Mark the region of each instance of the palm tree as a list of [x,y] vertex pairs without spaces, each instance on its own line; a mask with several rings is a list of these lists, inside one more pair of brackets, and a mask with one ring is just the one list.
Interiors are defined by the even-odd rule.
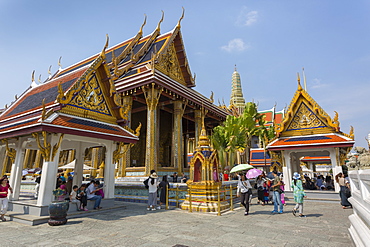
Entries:
[[263,115],[258,113],[257,106],[254,102],[250,102],[246,103],[245,108],[243,113],[240,117],[241,119],[241,123],[245,130],[246,138],[246,143],[245,143],[247,159],[247,163],[250,163],[250,152],[252,136],[258,136],[258,135],[260,131],[260,127],[263,126],[265,122],[263,118]]
[[236,156],[236,151],[240,150],[245,148],[245,129],[241,123],[241,119],[231,115],[226,117],[226,121],[222,125],[218,126],[213,129],[212,142],[214,147],[219,153],[219,157],[221,161],[223,168],[227,165],[231,167],[234,165]]

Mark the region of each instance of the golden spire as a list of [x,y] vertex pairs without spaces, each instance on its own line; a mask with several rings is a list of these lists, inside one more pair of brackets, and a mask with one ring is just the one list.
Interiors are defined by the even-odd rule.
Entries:
[[298,86],[298,90],[301,91],[302,89],[300,82],[300,76],[298,72],[297,71],[297,76]]
[[41,75],[40,73],[38,80],[39,83],[41,83]]

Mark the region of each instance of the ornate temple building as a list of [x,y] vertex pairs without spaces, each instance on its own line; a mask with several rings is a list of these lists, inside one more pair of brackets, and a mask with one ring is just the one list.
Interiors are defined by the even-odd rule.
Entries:
[[353,127],[351,127],[350,134],[346,134],[340,131],[337,111],[333,119],[329,116],[301,86],[298,77],[298,87],[293,98],[281,123],[275,125],[276,138],[268,144],[267,148],[271,154],[271,170],[274,169],[284,174],[284,182],[288,191],[291,187],[291,179],[294,172],[302,173],[301,165],[303,165],[302,159],[308,161],[308,156],[312,160],[324,160],[331,165],[332,173],[335,174],[341,172],[347,155],[354,145],[354,136]]
[[102,177],[107,185],[106,198],[114,198],[114,179],[118,177],[146,177],[152,169],[156,169],[160,175],[176,172],[180,173],[189,170],[188,159],[189,139],[194,145],[198,143],[203,121],[205,133],[210,134],[211,130],[229,115],[225,110],[213,104],[213,98],[207,98],[194,90],[195,80],[191,73],[185,50],[181,32],[181,17],[174,29],[161,35],[160,26],[163,20],[163,15],[155,30],[149,35],[143,37],[143,29],[146,19],[135,36],[108,49],[108,39],[103,51],[66,68],[61,68],[44,82],[38,84],[33,80],[30,88],[7,107],[0,115],[0,138],[2,142],[0,149],[0,173],[10,175],[12,186],[17,189],[13,196],[14,201],[19,197],[19,187],[23,168],[42,168],[41,191],[37,204],[41,206],[47,205],[52,199],[51,188],[55,187],[56,175],[59,167],[73,161],[77,162],[73,184],[81,184],[84,164],[93,166],[92,176]]

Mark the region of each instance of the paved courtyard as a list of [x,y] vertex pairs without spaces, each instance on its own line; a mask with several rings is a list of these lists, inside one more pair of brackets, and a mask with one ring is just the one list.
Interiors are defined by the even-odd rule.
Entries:
[[348,216],[352,213],[352,209],[343,210],[338,202],[306,201],[304,211],[308,218],[294,217],[291,212],[294,203],[288,201],[284,214],[276,215],[271,215],[272,205],[263,206],[255,204],[253,198],[250,215],[244,217],[242,208],[237,208],[231,212],[225,213],[221,216],[210,214],[191,213],[177,209],[150,211],[146,211],[146,204],[120,202],[123,207],[109,211],[100,211],[96,213],[91,213],[83,217],[70,219],[66,225],[53,227],[46,224],[35,226],[29,226],[10,221],[0,222],[1,246],[122,246],[174,246],[178,247],[189,246],[301,246],[353,246],[348,230],[349,224]]

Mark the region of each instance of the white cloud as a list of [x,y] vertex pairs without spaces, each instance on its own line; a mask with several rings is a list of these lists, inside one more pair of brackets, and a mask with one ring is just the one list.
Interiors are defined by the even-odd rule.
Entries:
[[226,51],[229,52],[234,52],[234,51],[238,52],[246,50],[248,47],[249,49],[249,45],[245,44],[245,43],[242,39],[238,38],[236,38],[234,39],[229,41],[228,44],[229,45],[222,46],[221,49]]
[[243,26],[250,26],[256,22],[257,22],[258,15],[258,11],[252,10],[254,11],[249,11],[247,7],[245,6],[243,6],[237,19],[237,24]]
[[311,84],[310,87],[310,88],[315,89],[320,89],[328,86],[328,84],[325,84],[321,82],[321,79],[317,78],[315,78],[311,81],[313,82],[309,84]]

